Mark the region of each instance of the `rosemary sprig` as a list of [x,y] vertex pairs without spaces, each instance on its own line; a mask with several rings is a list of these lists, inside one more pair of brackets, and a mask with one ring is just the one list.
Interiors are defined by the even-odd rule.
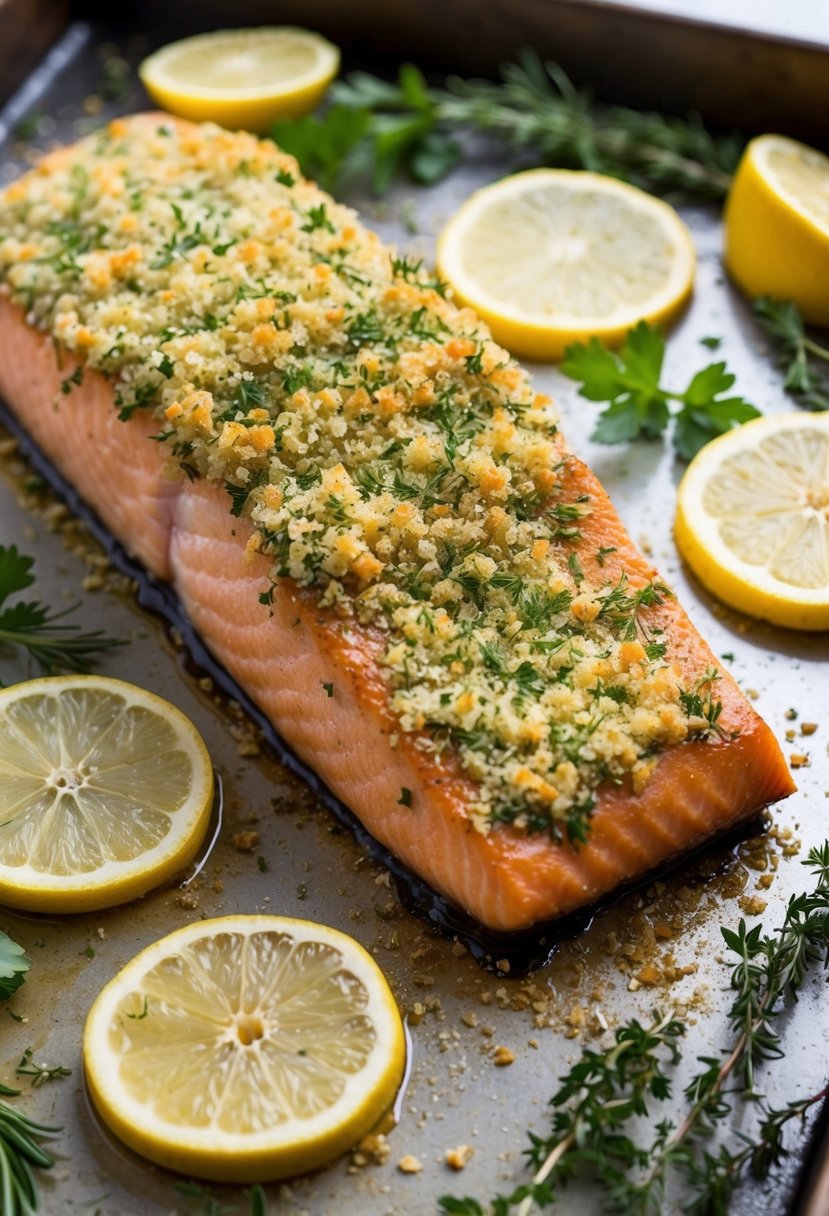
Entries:
[[[576,89],[560,67],[526,51],[517,63],[503,64],[498,82],[449,77],[442,88],[429,88],[416,66],[403,65],[395,84],[358,71],[334,87],[335,111],[328,121],[325,115],[303,133],[303,147],[287,149],[298,155],[303,168],[323,164],[329,186],[349,155],[361,144],[373,169],[375,189],[382,194],[398,168],[405,167],[415,180],[428,183],[441,179],[457,162],[467,141],[461,137],[476,130],[500,142],[524,161],[591,169],[622,178],[647,189],[697,200],[724,199],[744,142],[737,136],[717,136],[708,131],[696,115],[683,119],[622,107],[595,104],[590,93]],[[353,112],[354,139],[343,111]]]
[[57,669],[86,673],[102,652],[126,644],[121,640],[110,638],[101,629],[82,633],[78,626],[62,623],[75,607],[54,612],[37,600],[5,604],[10,596],[31,586],[35,580],[31,572],[33,558],[21,553],[12,545],[0,545],[0,646],[23,646],[45,672],[50,673]]
[[[34,1170],[50,1169],[56,1161],[37,1141],[56,1135],[62,1129],[36,1123],[6,1102],[0,1101],[0,1211],[5,1216],[32,1216],[39,1211],[39,1193]],[[1,1092],[6,1096],[15,1096],[20,1092],[3,1086]]]
[[777,364],[784,371],[784,388],[805,408],[814,411],[829,410],[829,368],[821,365],[829,365],[829,347],[819,343],[807,333],[803,319],[794,302],[759,296],[754,302],[754,311],[760,325],[773,342]]
[[[829,1088],[776,1109],[768,1105],[755,1092],[756,1069],[761,1062],[783,1056],[780,1034],[775,1024],[786,999],[794,997],[813,965],[829,961],[829,840],[803,862],[817,877],[812,891],[790,898],[781,927],[769,936],[759,927],[721,930],[726,945],[735,957],[729,983],[736,994],[728,1015],[732,1042],[722,1057],[699,1058],[702,1068],[683,1091],[688,1105],[681,1122],[659,1121],[651,1145],[643,1146],[628,1130],[631,1119],[651,1117],[653,1104],[671,1097],[670,1067],[679,1061],[684,1025],[669,1013],[659,1014],[644,1028],[636,1019],[616,1031],[613,1046],[604,1053],[585,1050],[552,1099],[552,1132],[548,1138],[531,1134],[527,1155],[536,1172],[531,1180],[508,1195],[498,1195],[486,1208],[474,1199],[444,1196],[439,1210],[452,1216],[507,1216],[511,1211],[523,1216],[556,1204],[555,1186],[580,1172],[602,1188],[607,1206],[630,1216],[657,1216],[667,1210],[672,1185],[681,1189],[682,1210],[692,1216],[724,1216],[730,1196],[748,1171],[760,1178],[785,1155],[784,1130],[826,1096]],[[734,1096],[757,1103],[761,1116],[756,1140],[738,1134],[741,1146],[736,1152],[725,1144],[712,1151],[704,1142],[730,1118]]]

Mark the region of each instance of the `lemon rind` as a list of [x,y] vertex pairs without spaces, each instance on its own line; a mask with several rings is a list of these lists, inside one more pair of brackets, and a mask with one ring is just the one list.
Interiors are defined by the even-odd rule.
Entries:
[[116,678],[93,675],[41,677],[0,689],[0,708],[22,696],[42,694],[52,695],[74,687],[90,687],[110,690],[124,696],[128,703],[152,709],[174,727],[179,743],[191,761],[193,774],[191,791],[186,803],[170,814],[171,831],[150,850],[128,861],[109,860],[96,870],[68,875],[48,875],[29,866],[13,867],[0,862],[0,902],[27,911],[85,912],[115,906],[141,896],[183,871],[196,857],[203,843],[212,813],[214,782],[212,763],[204,741],[194,725],[178,708],[150,691]]
[[829,169],[829,159],[818,150],[791,138],[776,134],[764,134],[751,141],[747,154],[752,158],[755,169],[762,181],[778,200],[785,204],[798,218],[810,226],[814,231],[814,235],[823,240],[829,239],[829,224],[821,224],[814,214],[804,208],[802,200],[788,190],[769,163],[768,157],[775,147],[784,147],[796,150],[802,149],[820,156],[826,161]]
[[[460,301],[477,310],[490,325],[495,337],[517,353],[535,356],[547,346],[562,353],[566,345],[594,335],[617,343],[640,318],[668,324],[678,316],[692,294],[697,255],[690,233],[683,221],[669,205],[628,184],[592,171],[541,168],[522,172],[475,191],[448,222],[438,239],[436,260],[439,273],[451,286],[454,294]],[[602,189],[633,199],[638,207],[649,210],[675,241],[677,254],[668,284],[642,305],[617,309],[614,313],[591,319],[561,312],[550,322],[539,318],[538,314],[505,303],[463,271],[458,254],[458,235],[475,222],[491,198],[519,195],[528,179],[552,179],[559,185],[576,193],[586,181],[600,184]],[[509,342],[498,335],[510,334]]]
[[304,74],[290,77],[276,88],[265,88],[261,84],[245,88],[231,89],[185,84],[165,70],[165,61],[173,59],[176,51],[184,42],[193,45],[201,43],[208,47],[221,36],[230,40],[242,35],[262,32],[252,28],[214,31],[179,40],[161,48],[146,58],[139,67],[139,75],[149,92],[152,88],[183,101],[229,103],[266,102],[280,100],[330,81],[339,69],[340,53],[337,47],[322,36],[296,26],[265,27],[296,36],[314,46],[321,53],[315,64]]
[[[678,489],[675,532],[677,546],[683,559],[703,585],[717,598],[737,610],[779,626],[804,631],[829,630],[829,588],[798,588],[767,574],[758,576],[758,568],[738,557],[722,540],[716,522],[703,507],[703,495],[707,483],[725,456],[736,451],[738,446],[749,447],[753,436],[816,427],[829,431],[829,415],[785,414],[755,419],[707,444],[689,466]],[[710,522],[703,528],[692,522],[703,518]]]
[[[294,918],[256,914],[226,916],[184,926],[142,950],[102,989],[89,1011],[84,1032],[83,1057],[86,1080],[95,1109],[109,1128],[138,1153],[166,1167],[218,1181],[249,1182],[273,1180],[314,1169],[338,1157],[374,1126],[391,1104],[402,1079],[405,1062],[405,1035],[395,1000],[379,967],[359,942],[334,929]],[[229,1133],[168,1123],[151,1112],[147,1105],[132,1098],[115,1084],[118,1056],[107,1046],[115,1008],[126,991],[135,990],[150,968],[173,952],[175,943],[186,945],[198,938],[224,932],[252,934],[271,931],[291,931],[297,940],[321,940],[342,952],[345,966],[363,982],[370,999],[362,1011],[373,1019],[378,1038],[371,1067],[347,1079],[345,1092],[335,1105],[303,1122],[297,1135],[298,1120],[256,1133]],[[352,1092],[365,1091],[349,1103]]]

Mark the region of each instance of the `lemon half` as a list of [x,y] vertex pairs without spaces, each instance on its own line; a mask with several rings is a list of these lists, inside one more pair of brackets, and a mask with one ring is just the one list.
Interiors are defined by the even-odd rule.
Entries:
[[196,121],[211,121],[230,128],[265,132],[276,119],[302,116],[315,109],[339,68],[339,49],[318,34],[297,27],[266,27],[209,32],[168,44],[144,60],[138,71],[146,90],[156,103],[175,115]]
[[620,342],[640,319],[666,324],[675,318],[691,294],[695,267],[694,247],[686,226],[670,206],[625,183],[592,172],[540,169],[516,174],[475,192],[450,220],[438,240],[437,267],[460,301],[474,308],[489,325],[495,339],[516,355],[542,359],[559,359],[568,344],[595,336],[611,346]]
[[82,1049],[91,1098],[106,1124],[131,1148],[161,1165],[201,1177],[232,1182],[264,1181],[308,1171],[337,1157],[370,1130],[392,1104],[404,1071],[405,1043],[401,1019],[388,985],[375,962],[353,938],[321,925],[283,917],[235,915],[191,924],[154,943],[134,958],[100,993],[88,1015]]
[[193,859],[204,837],[212,811],[213,773],[209,755],[195,727],[177,708],[153,694],[118,680],[95,675],[41,678],[0,690],[0,903],[27,910],[76,912],[108,907],[136,897],[172,877]]
[[749,614],[789,628],[809,630],[829,629],[829,416],[794,413],[758,418],[707,444],[691,462],[679,486],[675,533],[680,552],[704,585],[724,602]]
[[749,296],[771,295],[793,301],[808,322],[829,326],[829,157],[799,142],[777,135],[764,135],[753,140],[747,147],[734,178],[725,209],[725,265],[737,284]]

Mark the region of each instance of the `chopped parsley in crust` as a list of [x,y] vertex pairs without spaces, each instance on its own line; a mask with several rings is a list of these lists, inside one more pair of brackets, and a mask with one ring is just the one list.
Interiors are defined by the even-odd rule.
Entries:
[[618,572],[602,582],[604,556],[582,569],[580,524],[591,511],[590,498],[577,492],[552,408],[471,311],[455,307],[421,265],[395,256],[346,209],[299,176],[295,161],[266,140],[148,118],[122,122],[54,154],[0,195],[0,282],[32,323],[111,380],[120,417],[150,410],[160,419],[157,438],[188,477],[218,480],[228,488],[228,509],[254,523],[253,546],[273,558],[273,578],[314,585],[328,610],[386,633],[383,667],[401,730],[421,732],[422,747],[454,749],[479,790],[471,815],[481,832],[500,822],[583,840],[597,787],[608,779],[642,788],[664,747],[716,728],[713,672],[688,694],[649,615],[668,589]]

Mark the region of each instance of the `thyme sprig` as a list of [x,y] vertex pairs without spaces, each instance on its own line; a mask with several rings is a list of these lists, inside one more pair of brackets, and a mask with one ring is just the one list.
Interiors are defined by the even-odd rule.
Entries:
[[37,1088],[54,1079],[71,1076],[73,1070],[62,1065],[52,1066],[37,1063],[33,1058],[33,1049],[30,1047],[25,1050],[19,1064],[15,1070],[16,1075],[31,1077],[30,1084],[32,1088]]
[[[697,200],[724,199],[742,148],[740,137],[712,135],[694,114],[683,120],[625,107],[598,105],[589,92],[577,89],[557,64],[540,60],[535,54],[526,51],[516,63],[503,64],[498,82],[449,77],[442,88],[430,88],[417,68],[406,63],[394,84],[359,71],[334,87],[335,107],[303,130],[303,145],[287,148],[312,168],[322,165],[330,184],[348,157],[362,146],[373,172],[375,189],[382,194],[399,168],[405,168],[414,180],[428,184],[446,175],[456,165],[469,141],[458,137],[479,130],[531,163],[591,169],[627,180],[647,189]],[[277,141],[286,134],[284,127],[275,133]]]
[[794,302],[760,296],[753,305],[758,322],[773,343],[776,362],[784,373],[784,388],[806,409],[814,411],[829,410],[829,347],[818,342],[807,331],[802,317]]
[[[30,1119],[8,1103],[0,1101],[0,1211],[5,1216],[32,1216],[39,1211],[39,1192],[34,1170],[49,1169],[55,1164],[55,1159],[41,1145],[39,1141],[57,1134],[61,1129],[40,1124]],[[8,1097],[17,1096],[20,1091],[0,1085],[0,1093]]]
[[[557,1203],[555,1186],[580,1173],[601,1187],[608,1208],[635,1216],[660,1216],[668,1210],[672,1191],[680,1193],[683,1211],[694,1216],[724,1216],[731,1195],[748,1172],[762,1178],[786,1153],[784,1130],[827,1096],[829,1087],[778,1108],[770,1106],[756,1091],[756,1073],[761,1062],[782,1058],[783,1050],[777,1019],[815,965],[829,962],[829,840],[802,862],[816,875],[813,890],[790,898],[781,926],[770,935],[759,925],[749,929],[741,919],[736,931],[722,926],[723,940],[734,957],[728,983],[735,994],[728,1016],[731,1043],[722,1056],[698,1058],[701,1069],[684,1089],[687,1107],[681,1121],[659,1120],[651,1143],[644,1145],[629,1132],[631,1120],[651,1117],[654,1105],[671,1097],[670,1069],[680,1061],[685,1025],[670,1012],[658,1013],[647,1027],[634,1019],[615,1032],[613,1045],[603,1053],[587,1050],[564,1077],[552,1101],[552,1133],[546,1137],[530,1134],[526,1154],[535,1171],[531,1181],[520,1185],[509,1195],[498,1195],[485,1207],[475,1199],[446,1196],[439,1201],[440,1211],[451,1216],[527,1216]],[[736,1097],[756,1104],[760,1117],[755,1139],[737,1133],[739,1148],[705,1146],[715,1133],[726,1130]]]

